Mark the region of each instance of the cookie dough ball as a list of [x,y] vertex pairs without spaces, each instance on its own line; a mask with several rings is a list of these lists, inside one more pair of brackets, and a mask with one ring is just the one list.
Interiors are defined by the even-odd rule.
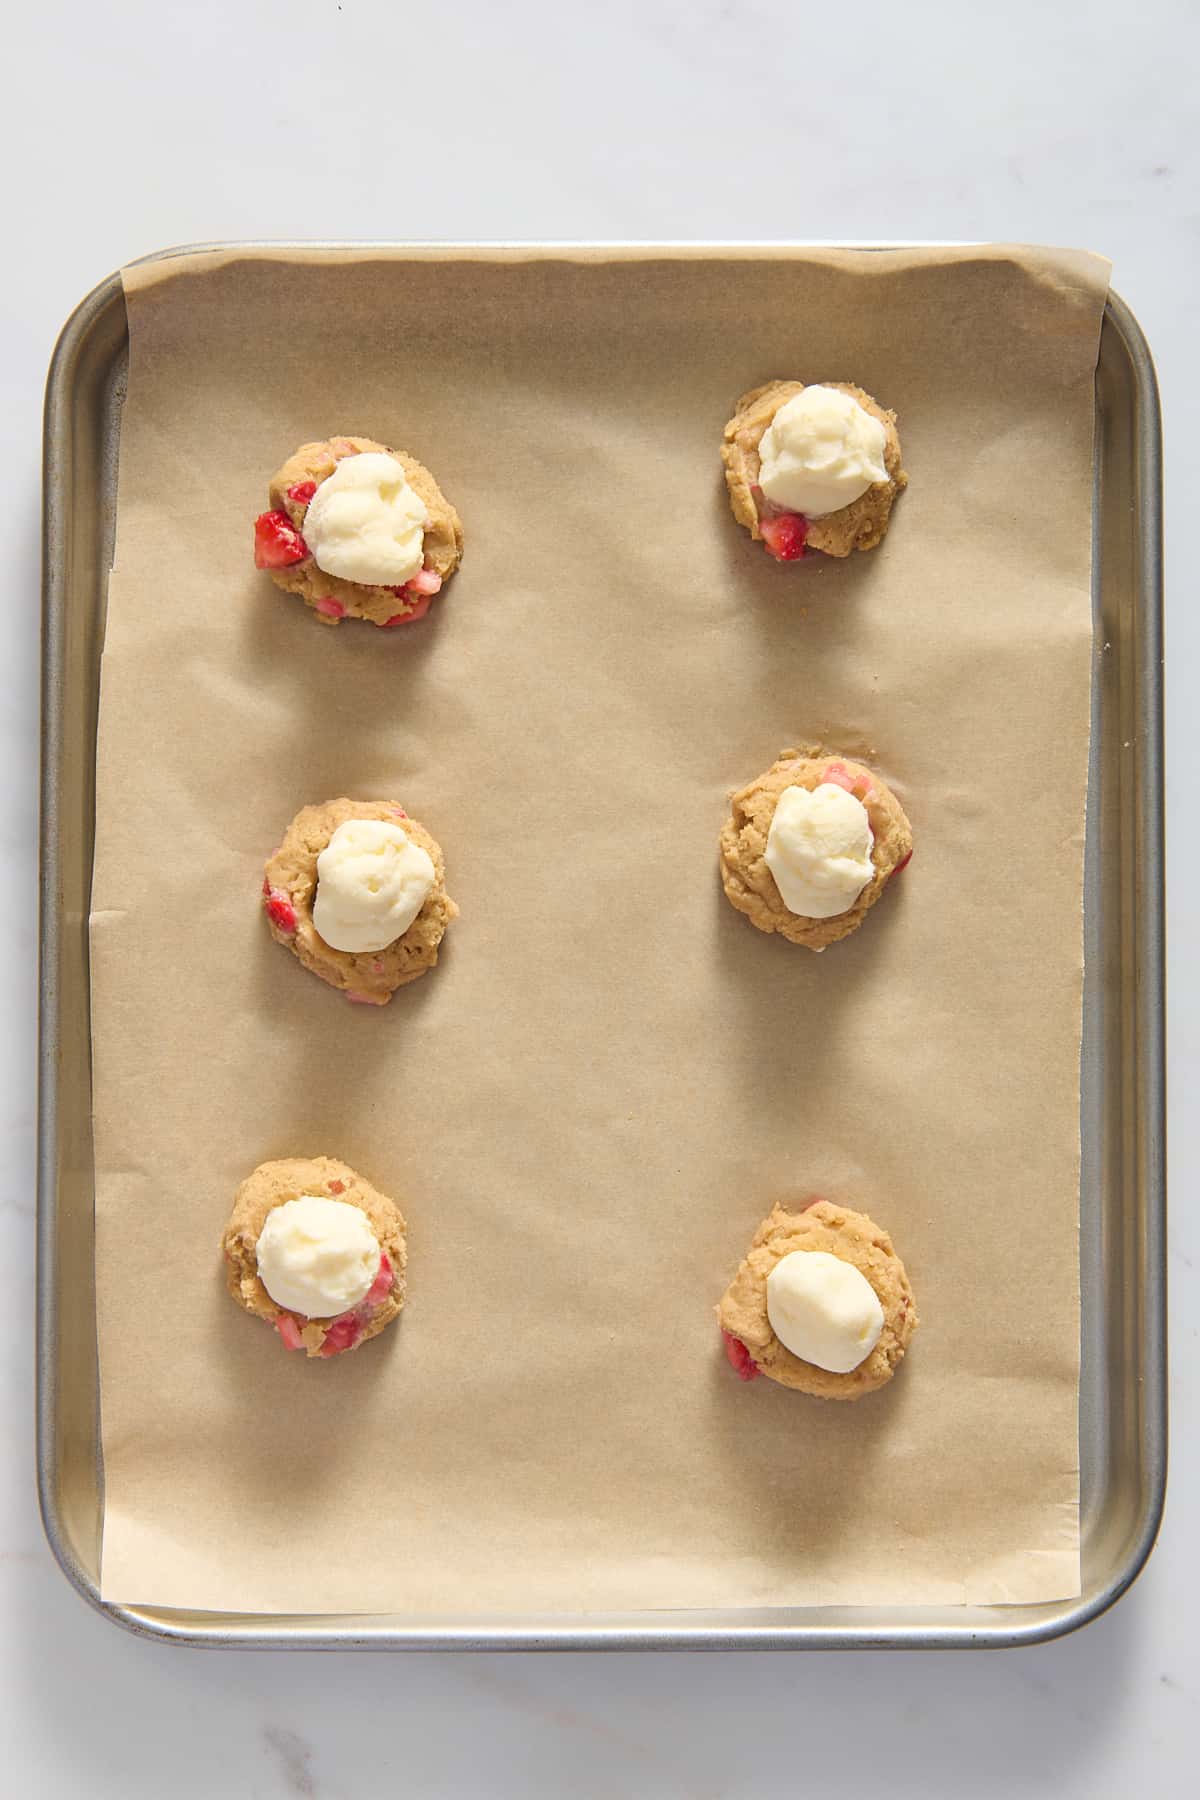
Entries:
[[303,1348],[308,1357],[328,1358],[353,1349],[382,1332],[400,1313],[405,1300],[405,1221],[394,1203],[343,1162],[323,1156],[312,1159],[285,1159],[262,1164],[239,1186],[222,1240],[229,1291],[246,1310],[273,1325],[289,1350]]
[[420,977],[437,963],[439,942],[459,909],[446,893],[444,855],[434,838],[395,801],[354,801],[344,798],[302,808],[288,827],[281,845],[266,865],[261,899],[273,937],[291,949],[305,967],[355,1002],[384,1006],[397,988]]
[[866,1215],[817,1198],[796,1212],[777,1205],[757,1229],[750,1250],[716,1309],[728,1359],[743,1380],[760,1375],[819,1398],[853,1401],[891,1381],[919,1321],[907,1273],[887,1234]]
[[814,747],[805,750],[785,749],[772,767],[732,798],[731,814],[720,835],[720,867],[725,896],[760,929],[817,951],[853,932],[912,854],[912,831],[900,803],[882,779],[863,764],[824,754]]
[[878,545],[886,532],[894,499],[906,486],[895,414],[885,409],[859,387],[841,382],[812,384],[778,378],[743,395],[725,429],[722,456],[733,515],[779,561],[793,561],[813,549],[839,558]]
[[462,560],[463,534],[460,519],[427,469],[410,455],[366,438],[338,437],[301,446],[269,483],[270,509],[255,520],[255,561],[282,589],[299,595],[323,623],[336,625],[345,617],[360,618],[385,628],[418,620]]

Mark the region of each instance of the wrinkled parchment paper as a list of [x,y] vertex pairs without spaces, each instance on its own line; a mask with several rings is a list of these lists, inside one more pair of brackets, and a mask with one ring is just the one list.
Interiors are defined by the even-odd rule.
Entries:
[[[930,252],[191,255],[127,272],[131,357],[102,695],[93,960],[99,1324],[105,1478],[103,1593],[116,1601],[232,1611],[474,1612],[819,1603],[1034,1602],[1077,1592],[1078,1086],[1083,821],[1089,724],[1092,381],[1108,266],[1087,254],[995,249]],[[894,1384],[856,1406],[822,1405],[726,1368],[711,1309],[773,1200],[817,1191],[867,1209],[890,1229],[912,1275],[924,1324]],[[434,471],[466,522],[466,563],[424,624],[387,633],[350,623],[331,632],[251,567],[251,525],[272,471],[300,441],[348,431],[407,447]],[[262,863],[301,804],[341,795],[396,797],[441,840],[461,913],[438,969],[379,1010],[351,1007],[269,940],[258,906]],[[261,1159],[328,1152],[400,1200],[410,1224],[410,1301],[399,1325],[360,1353],[317,1365],[291,1355],[226,1297],[216,1246],[237,1183]],[[911,813],[914,863],[856,936],[820,957],[758,933],[721,898],[715,848],[728,794],[791,745],[816,740],[877,763]],[[717,455],[722,426],[740,392],[774,375],[855,380],[899,412],[910,485],[876,554],[778,567],[731,521]]]

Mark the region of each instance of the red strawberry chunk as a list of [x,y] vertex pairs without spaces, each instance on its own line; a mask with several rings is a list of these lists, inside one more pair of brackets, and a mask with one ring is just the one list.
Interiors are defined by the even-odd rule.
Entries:
[[335,620],[341,619],[345,613],[345,606],[333,596],[318,598],[314,603],[314,609],[318,612]]
[[[384,627],[392,627],[409,622],[414,622],[424,617],[429,609],[432,596],[428,595],[422,595],[417,598],[409,610],[391,615],[384,623]],[[403,596],[407,593],[407,589],[393,590]]]
[[722,1328],[725,1351],[728,1361],[741,1380],[748,1382],[756,1378],[760,1372],[743,1342]]
[[309,554],[305,540],[292,524],[285,512],[272,511],[261,514],[255,521],[255,543],[254,554],[255,566],[260,569],[267,569],[287,567],[304,560]]
[[795,560],[804,556],[808,525],[805,516],[796,513],[786,512],[773,516],[760,518],[759,527],[762,538],[771,555],[781,561]]
[[391,1263],[386,1251],[382,1251],[379,1269],[372,1285],[361,1304],[367,1308],[374,1308],[380,1305],[387,1296],[393,1286],[394,1276]]
[[311,480],[295,483],[286,490],[288,498],[295,503],[306,506],[312,499],[315,493],[317,484]]
[[335,1318],[328,1327],[319,1354],[323,1357],[330,1357],[354,1347],[358,1342],[362,1334],[361,1322],[351,1312]]
[[274,1324],[287,1350],[294,1351],[303,1347],[300,1324],[294,1315],[282,1311],[276,1316]]
[[328,1183],[328,1190],[331,1195],[340,1195],[345,1190],[345,1184],[339,1180],[333,1180]]
[[290,935],[295,933],[297,926],[296,912],[286,892],[280,889],[265,888],[265,908],[272,923],[280,930]]
[[897,875],[905,869],[911,860],[913,853],[911,847],[906,855],[896,864],[892,872],[892,876]]

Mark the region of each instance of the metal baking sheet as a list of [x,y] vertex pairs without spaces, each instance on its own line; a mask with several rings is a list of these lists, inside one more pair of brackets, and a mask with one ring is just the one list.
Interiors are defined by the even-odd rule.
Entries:
[[1154,1543],[1166,1484],[1166,1438],[1161,575],[1161,436],[1156,382],[1149,348],[1131,311],[1111,293],[1103,320],[1097,373],[1093,596],[1096,638],[1085,896],[1081,1231],[1082,1347],[1080,1406],[1082,1594],[1066,1602],[998,1607],[796,1608],[571,1616],[444,1617],[219,1615],[107,1604],[98,1594],[103,1498],[95,1319],[88,945],[100,659],[115,520],[117,458],[129,345],[121,277],[114,274],[84,300],[64,327],[49,371],[44,432],[42,828],[38,1161],[38,1481],[47,1538],[66,1576],[101,1613],[143,1635],[191,1645],[290,1648],[951,1648],[1012,1646],[1051,1639],[1089,1622],[1113,1603],[1140,1572]]

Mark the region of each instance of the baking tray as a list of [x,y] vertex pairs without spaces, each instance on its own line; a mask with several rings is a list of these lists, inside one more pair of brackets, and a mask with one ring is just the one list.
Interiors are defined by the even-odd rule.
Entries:
[[[1093,729],[1087,831],[1082,1099],[1080,1456],[1082,1593],[1075,1599],[1039,1605],[901,1608],[838,1607],[485,1617],[226,1615],[109,1604],[98,1593],[103,1502],[93,1260],[94,1214],[88,932],[94,834],[96,733],[107,580],[114,540],[120,419],[126,387],[128,337],[121,277],[113,274],[82,301],[63,329],[50,367],[45,408],[38,1194],[37,1460],[41,1510],[50,1546],[67,1577],[100,1612],[140,1634],[187,1645],[298,1648],[993,1648],[1041,1642],[1082,1626],[1111,1606],[1142,1569],[1158,1531],[1166,1480],[1165,1225],[1161,581],[1161,435],[1156,380],[1147,342],[1127,306],[1110,293],[1102,325],[1096,383]],[[568,254],[578,246],[510,246],[534,255]]]

